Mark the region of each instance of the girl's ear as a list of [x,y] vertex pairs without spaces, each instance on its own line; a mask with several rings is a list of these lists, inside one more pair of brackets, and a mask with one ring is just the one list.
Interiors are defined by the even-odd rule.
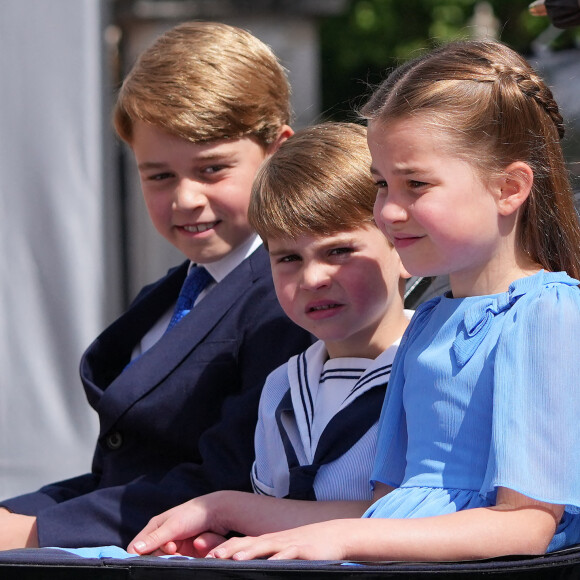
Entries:
[[530,194],[533,183],[533,172],[529,165],[523,162],[517,161],[507,166],[502,176],[498,178],[496,185],[498,193],[498,208],[500,215],[508,216],[516,212],[523,204]]

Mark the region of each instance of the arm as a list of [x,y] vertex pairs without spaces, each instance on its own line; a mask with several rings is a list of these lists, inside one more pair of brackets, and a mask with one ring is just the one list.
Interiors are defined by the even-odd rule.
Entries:
[[209,557],[243,560],[269,556],[273,559],[317,559],[432,561],[469,560],[502,556],[510,554],[543,554],[552,539],[564,507],[536,501],[508,489],[499,488],[497,505],[487,508],[477,508],[434,517],[413,519],[384,519],[334,520],[253,538],[233,538],[210,552]]
[[[300,501],[232,491],[223,491],[194,499],[152,519],[149,523],[130,544],[128,552],[141,554],[150,553],[160,549],[164,553],[189,555],[194,556],[206,555],[208,551],[223,542],[223,536],[231,530],[250,535],[255,535],[284,530],[313,523],[342,518],[359,518],[372,502],[368,501]],[[379,482],[375,488],[373,502],[392,490],[392,488]]]
[[317,522],[341,518],[359,518],[371,502],[364,501],[320,501],[314,502],[284,499],[233,491],[222,491],[199,497],[153,518],[129,545],[128,552],[142,554],[149,553],[169,543],[174,544],[163,549],[168,552],[190,555],[191,543],[196,536],[208,531],[224,535],[232,530],[247,535],[256,535],[283,530]]
[[38,547],[39,543],[36,514],[40,511],[93,490],[95,485],[95,475],[88,474],[46,486],[37,491],[3,501],[0,507],[0,550],[4,550],[21,548]]
[[33,548],[38,547],[38,537],[36,527],[36,518],[33,516],[29,516],[18,514],[13,514],[4,508],[0,508],[0,550],[7,550],[21,548]]

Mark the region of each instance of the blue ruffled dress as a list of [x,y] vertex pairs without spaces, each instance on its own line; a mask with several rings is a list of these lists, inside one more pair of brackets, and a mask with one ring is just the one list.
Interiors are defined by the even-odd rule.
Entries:
[[542,272],[515,281],[505,294],[454,299],[445,296],[432,299],[419,307],[403,339],[395,360],[379,425],[379,439],[372,479],[397,488],[373,504],[363,517],[406,518],[431,516],[495,504],[497,487],[505,487],[540,501],[567,505],[548,552],[580,542],[580,297],[579,282],[565,274]]

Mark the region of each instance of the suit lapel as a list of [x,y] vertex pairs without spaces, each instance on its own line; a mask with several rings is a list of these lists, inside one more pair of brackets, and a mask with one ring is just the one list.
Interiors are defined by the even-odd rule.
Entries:
[[[184,359],[190,355],[228,312],[238,300],[251,286],[256,276],[254,265],[260,265],[252,257],[263,250],[259,249],[250,258],[245,260],[207,294],[199,305],[194,308],[181,322],[165,335],[149,350],[111,382],[101,398],[98,409],[101,416],[101,432],[106,433],[119,418],[123,414],[137,401],[161,385],[171,375]],[[192,387],[198,376],[191,375]],[[174,293],[173,300],[177,297]]]
[[164,278],[157,283],[142,290],[126,312],[101,333],[88,348],[81,359],[80,371],[90,405],[91,404],[96,410],[104,393],[120,374],[129,362],[132,350],[139,341],[155,323],[171,306],[175,301],[187,272],[189,260],[174,269]]

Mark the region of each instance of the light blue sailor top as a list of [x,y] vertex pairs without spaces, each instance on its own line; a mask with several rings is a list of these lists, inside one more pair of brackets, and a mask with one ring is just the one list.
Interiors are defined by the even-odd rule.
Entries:
[[454,299],[446,296],[434,298],[419,307],[401,342],[394,364],[380,421],[376,461],[370,478],[398,488],[373,504],[364,516],[402,518],[430,516],[494,504],[497,487],[505,487],[544,502],[567,505],[548,552],[580,542],[580,297],[579,282],[562,273],[541,272],[515,281],[504,294]]
[[[256,459],[252,468],[251,477],[255,493],[278,497],[307,498],[294,495],[291,488],[292,472],[302,465],[322,464],[312,474],[312,489],[317,500],[345,500],[372,499],[372,491],[369,480],[375,454],[378,420],[398,341],[374,360],[357,358],[343,358],[329,359],[324,343],[319,340],[307,350],[272,372],[267,379],[261,396],[255,440]],[[320,450],[331,455],[338,450],[338,456],[328,460],[318,460]],[[368,424],[359,432],[364,423]]]

